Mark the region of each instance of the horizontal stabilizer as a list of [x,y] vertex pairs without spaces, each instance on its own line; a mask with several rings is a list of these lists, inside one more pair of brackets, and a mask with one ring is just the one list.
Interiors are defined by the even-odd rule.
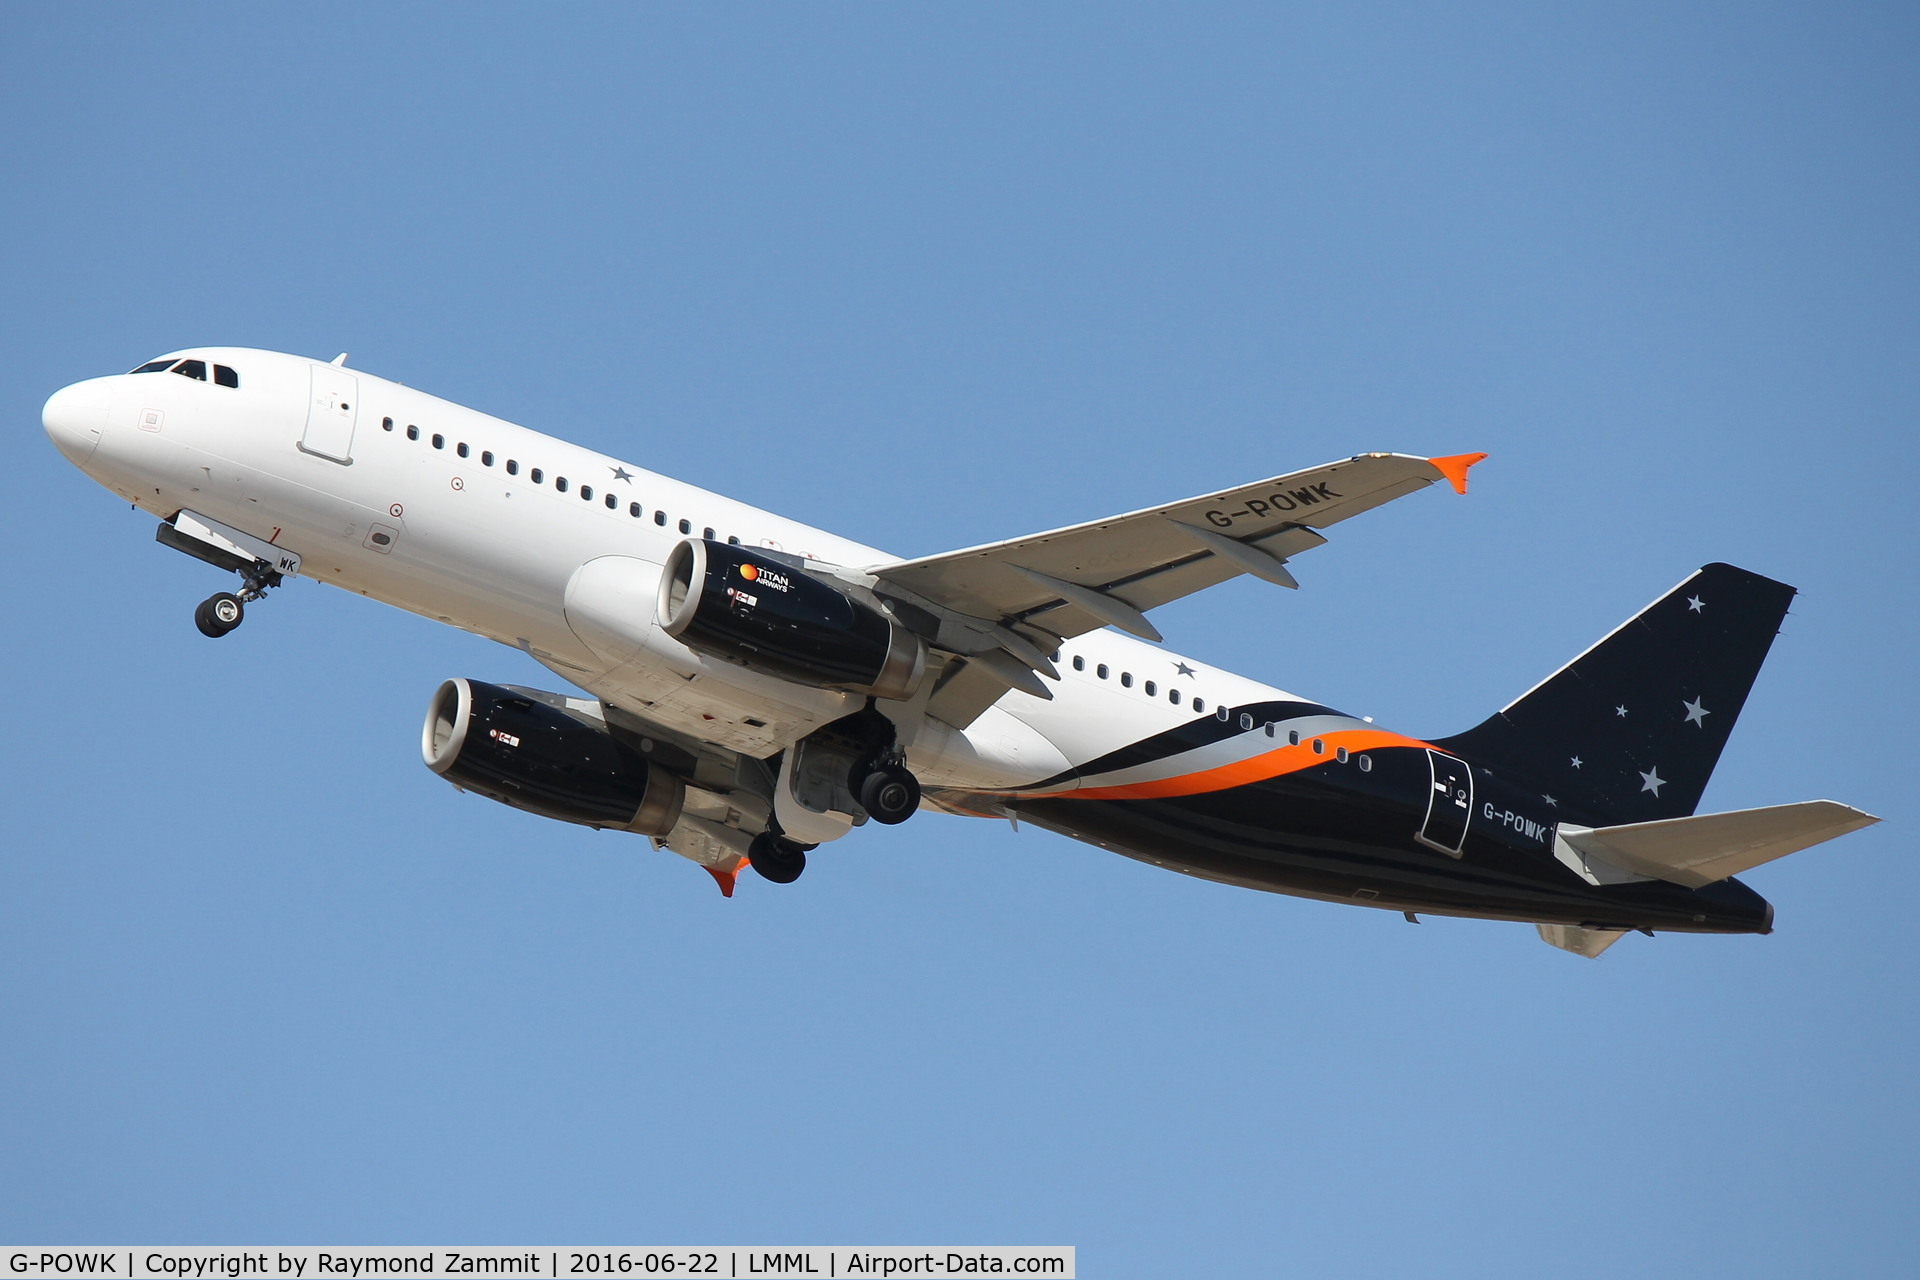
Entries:
[[1630,872],[1695,888],[1702,887],[1811,846],[1878,822],[1876,817],[1837,802],[1822,800],[1724,813],[1700,815],[1589,829],[1562,823],[1558,829],[1559,838],[1581,854]]
[[1540,924],[1536,926],[1542,940],[1558,948],[1589,958],[1596,958],[1614,942],[1624,935],[1626,930],[1597,929],[1561,924]]

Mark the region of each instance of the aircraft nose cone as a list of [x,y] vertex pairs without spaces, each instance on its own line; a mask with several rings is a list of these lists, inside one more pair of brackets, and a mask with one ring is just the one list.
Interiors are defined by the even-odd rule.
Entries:
[[104,379],[93,379],[70,385],[55,392],[47,401],[43,409],[43,426],[48,436],[63,455],[76,466],[83,466],[98,446],[108,414],[108,390]]

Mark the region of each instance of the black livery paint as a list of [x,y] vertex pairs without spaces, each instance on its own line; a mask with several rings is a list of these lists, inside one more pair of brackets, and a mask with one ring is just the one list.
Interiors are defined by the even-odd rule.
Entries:
[[1619,929],[1728,933],[1769,932],[1774,912],[1764,899],[1733,878],[1695,890],[1661,880],[1595,885],[1554,855],[1554,828],[1562,820],[1595,827],[1692,814],[1794,593],[1792,588],[1730,565],[1708,565],[1531,692],[1469,732],[1433,742],[1368,748],[1368,767],[1331,758],[1224,789],[1149,798],[1078,798],[1061,787],[1241,736],[1241,710],[1263,722],[1339,714],[1313,703],[1270,703],[1234,709],[1226,722],[1209,715],[1099,758],[1031,789],[1052,794],[994,797],[951,794],[942,800],[978,812],[1011,806],[1021,819],[1158,866],[1238,886],[1406,911]]

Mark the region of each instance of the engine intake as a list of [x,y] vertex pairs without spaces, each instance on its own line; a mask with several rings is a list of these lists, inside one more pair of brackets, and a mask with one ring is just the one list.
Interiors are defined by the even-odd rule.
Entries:
[[569,710],[562,696],[458,678],[445,681],[434,694],[423,726],[422,753],[428,767],[458,787],[538,815],[597,828],[610,828],[664,836],[678,819],[684,798],[684,782],[613,737],[601,722]]
[[889,699],[910,699],[926,674],[926,650],[920,639],[880,610],[799,569],[741,547],[704,539],[687,539],[670,552],[661,577],[657,613],[660,628],[690,648],[754,670],[813,687],[846,690]]

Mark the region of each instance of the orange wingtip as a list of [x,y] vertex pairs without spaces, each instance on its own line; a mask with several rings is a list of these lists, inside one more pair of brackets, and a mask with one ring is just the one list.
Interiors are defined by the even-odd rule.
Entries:
[[712,866],[702,866],[714,879],[718,885],[723,896],[730,899],[734,893],[737,873],[746,865],[746,859],[740,858],[729,868],[724,869]]
[[1468,471],[1471,467],[1489,456],[1483,452],[1428,458],[1429,462],[1448,480],[1456,493],[1463,495],[1467,492]]

